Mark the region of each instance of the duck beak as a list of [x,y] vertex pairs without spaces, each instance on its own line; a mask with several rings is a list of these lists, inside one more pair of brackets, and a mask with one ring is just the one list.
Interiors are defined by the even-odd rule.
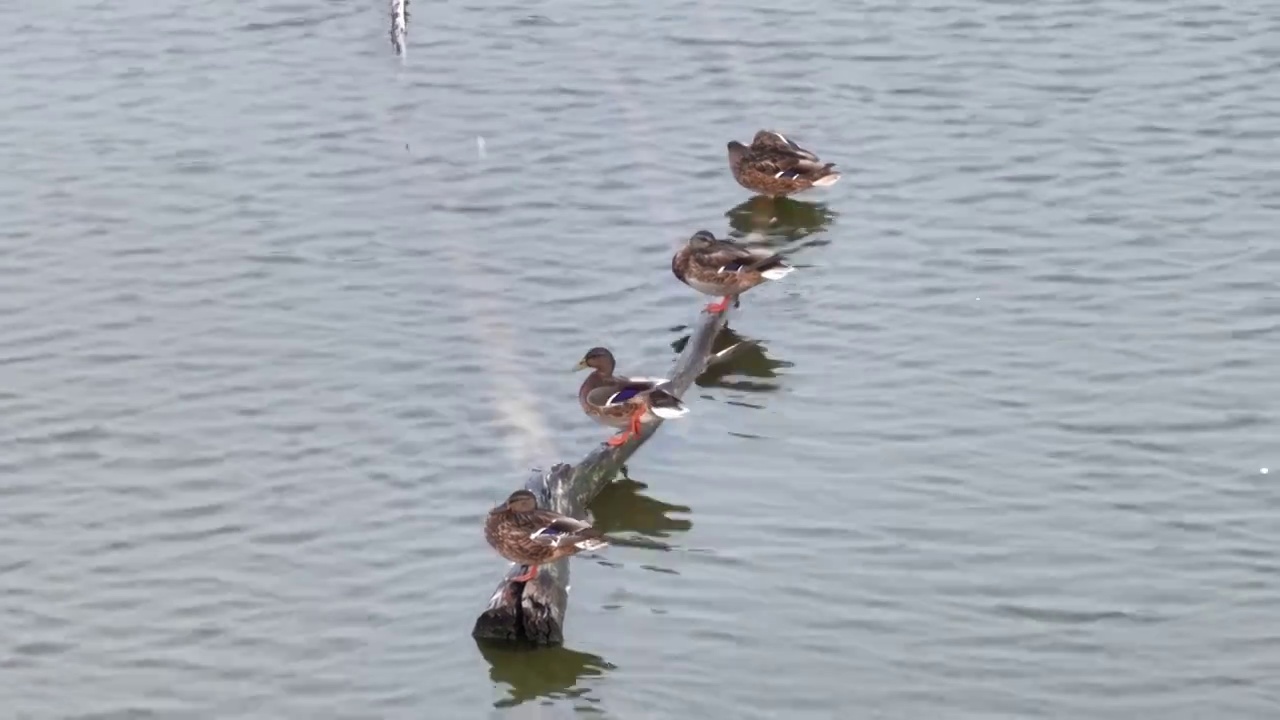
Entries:
[[573,369],[573,372],[575,372],[588,367],[585,357],[577,363]]

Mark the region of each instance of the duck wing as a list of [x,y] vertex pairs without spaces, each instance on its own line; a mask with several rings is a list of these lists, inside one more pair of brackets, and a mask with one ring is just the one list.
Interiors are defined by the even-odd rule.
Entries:
[[603,534],[588,523],[547,510],[536,511],[537,528],[529,535],[529,539],[539,544],[550,547],[559,547],[565,544],[576,545],[585,549],[592,549],[608,544],[603,539]]
[[744,247],[727,240],[718,240],[711,248],[696,255],[700,264],[726,272],[767,269],[781,262],[781,256],[762,249]]
[[811,153],[807,155],[800,155],[776,148],[769,148],[758,154],[757,167],[760,171],[776,177],[782,177],[797,179],[804,177],[820,175],[834,167],[834,163],[823,163],[817,160]]
[[615,378],[615,381],[592,390],[587,396],[587,401],[594,405],[605,407],[615,405],[623,405],[655,389],[661,383],[646,379],[637,379]]
[[779,132],[768,130],[760,130],[753,139],[754,149],[761,150],[770,149],[781,155],[789,156],[810,161],[821,166],[821,161],[817,155]]

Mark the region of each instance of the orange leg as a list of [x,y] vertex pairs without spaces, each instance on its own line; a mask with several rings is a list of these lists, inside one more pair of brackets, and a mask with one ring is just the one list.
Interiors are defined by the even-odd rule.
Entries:
[[734,299],[732,296],[724,296],[720,301],[709,304],[705,307],[705,310],[710,313],[719,313],[725,311],[728,307],[730,301]]
[[531,566],[525,566],[528,568],[525,573],[512,579],[512,582],[527,582],[533,579],[537,574],[539,565],[533,565]]
[[638,434],[641,430],[641,419],[648,410],[643,408],[632,415],[627,429],[610,438],[607,443],[610,447],[616,447],[621,445],[628,441],[632,436]]

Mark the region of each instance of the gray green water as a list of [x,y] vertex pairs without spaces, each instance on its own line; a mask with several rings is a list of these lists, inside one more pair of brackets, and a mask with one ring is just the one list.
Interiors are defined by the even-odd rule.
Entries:
[[[412,4],[407,61],[392,56],[385,3],[10,2],[0,9],[0,447],[0,716],[16,718],[1116,718],[1275,718],[1280,712],[1280,288],[1280,14],[1274,4],[1048,0],[1044,2],[564,2]],[[576,459],[608,432],[579,416],[571,367],[590,345],[611,345],[625,373],[663,373],[703,301],[668,274],[670,252],[699,227],[788,248],[800,270],[750,296],[732,326],[762,348],[695,390],[689,417],[666,425],[592,511],[608,530],[659,537],[677,552],[618,547],[575,562],[566,649],[535,654],[482,653],[468,631],[505,564],[483,543],[480,518],[537,464]],[[839,185],[776,207],[750,205],[725,168],[724,143],[764,126],[782,129],[848,171]]]

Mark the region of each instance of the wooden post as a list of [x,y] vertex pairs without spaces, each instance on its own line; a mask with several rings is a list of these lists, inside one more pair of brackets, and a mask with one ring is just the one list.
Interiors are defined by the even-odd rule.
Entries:
[[[569,584],[569,563],[567,558],[540,567],[535,579],[526,583],[512,583],[522,570],[520,566],[511,567],[491,597],[487,609],[477,618],[472,634],[475,639],[538,645],[562,645]],[[613,480],[626,460],[647,441],[662,424],[662,420],[642,427],[642,432],[620,447],[610,447],[602,442],[575,466],[559,463],[546,472],[535,471],[523,484],[539,498],[539,505],[578,518],[585,518],[587,506],[606,485]],[[666,390],[681,398],[699,375],[712,363],[727,359],[742,343],[713,355],[712,349],[715,338],[727,322],[731,309],[717,314],[701,313],[698,323],[674,365]],[[695,423],[697,410],[688,415]]]

